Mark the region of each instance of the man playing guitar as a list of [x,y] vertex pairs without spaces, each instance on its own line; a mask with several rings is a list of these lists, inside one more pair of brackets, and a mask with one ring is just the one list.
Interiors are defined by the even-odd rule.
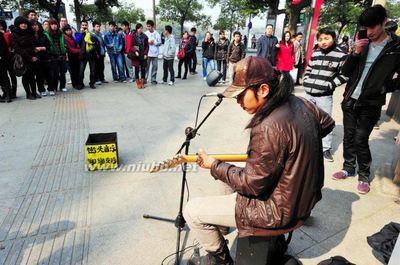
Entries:
[[277,73],[266,59],[257,57],[248,57],[238,62],[235,70],[233,84],[223,92],[225,97],[236,98],[243,110],[254,115],[247,126],[251,131],[245,167],[239,167],[213,158],[201,150],[199,154],[198,164],[203,168],[210,169],[212,176],[230,186],[235,192],[230,195],[196,198],[189,200],[184,211],[184,218],[197,239],[208,254],[201,258],[201,264],[234,264],[219,226],[237,227],[240,237],[264,237],[268,242],[265,264],[283,264],[287,246],[284,234],[300,227],[309,216],[314,206],[321,198],[324,176],[324,169],[321,139],[334,129],[335,122],[328,114],[304,99],[292,95],[293,82],[289,75]]

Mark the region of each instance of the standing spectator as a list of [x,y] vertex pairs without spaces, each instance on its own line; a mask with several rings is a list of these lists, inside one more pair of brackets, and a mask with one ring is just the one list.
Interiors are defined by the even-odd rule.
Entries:
[[251,48],[254,49],[256,48],[257,39],[255,35],[253,35],[253,37],[251,39]]
[[36,92],[36,86],[34,77],[34,73],[32,68],[32,64],[38,60],[38,58],[35,53],[34,44],[35,39],[32,30],[29,26],[29,21],[25,18],[19,15],[14,21],[15,28],[12,32],[11,37],[11,44],[10,46],[14,48],[16,54],[19,54],[23,59],[23,61],[26,67],[26,71],[22,76],[22,82],[26,95],[27,99],[34,100],[36,99],[38,95]]
[[38,21],[38,16],[36,11],[34,10],[29,10],[25,13],[27,14],[26,16],[29,21]]
[[[121,36],[116,30],[116,23],[113,21],[109,21],[109,31],[105,34],[104,38],[110,60],[113,77],[114,82],[126,82],[123,63],[123,41]],[[117,72],[117,67],[118,69],[118,75]]]
[[370,168],[372,161],[371,152],[369,148],[369,136],[374,126],[379,119],[381,114],[382,105],[385,105],[386,94],[400,88],[400,38],[393,33],[385,31],[384,26],[387,20],[387,16],[386,9],[380,5],[375,5],[363,11],[359,18],[359,24],[366,29],[367,38],[361,38],[358,32],[356,39],[354,53],[349,56],[342,68],[342,73],[350,78],[345,89],[342,105],[344,130],[343,149],[343,153],[344,161],[342,170],[333,174],[333,178],[339,180],[347,177],[356,175],[356,169],[358,165],[358,184],[357,189],[360,194],[365,194],[369,192],[370,188]]
[[339,46],[343,51],[343,52],[347,54],[351,54],[352,50],[351,52],[351,47],[349,41],[349,37],[347,36],[343,36],[342,41]]
[[[145,86],[144,82],[145,78],[146,70],[147,59],[149,48],[148,39],[147,35],[143,33],[143,25],[139,22],[136,26],[136,32],[132,36],[131,48],[129,53],[132,60],[132,65],[135,69],[135,77],[136,83],[138,88],[144,88]],[[140,72],[140,78],[138,77]]]
[[44,85],[44,82],[47,76],[48,67],[49,53],[50,44],[47,37],[45,35],[42,27],[40,23],[36,21],[31,22],[33,31],[35,38],[34,44],[36,53],[39,60],[33,63],[33,68],[37,86],[39,92],[41,96],[48,96]]
[[3,91],[3,95],[0,98],[0,102],[10,102],[12,101],[11,96],[11,87],[9,78],[7,74],[7,58],[9,58],[8,53],[9,53],[8,48],[8,46],[5,39],[4,34],[1,30],[0,33],[0,85]]
[[211,33],[206,31],[205,38],[202,44],[203,56],[202,60],[203,72],[203,79],[206,80],[207,74],[207,68],[210,63],[211,70],[215,70],[215,63],[214,59],[215,53],[215,42],[213,37]]
[[272,66],[276,66],[276,52],[278,43],[278,39],[274,36],[273,35],[273,27],[271,24],[267,24],[265,32],[265,35],[263,35],[258,39],[257,48],[257,56],[265,58],[270,62]]
[[44,31],[48,31],[49,27],[49,25],[48,20],[44,20],[46,21],[43,21],[42,26]]
[[49,21],[49,31],[45,32],[50,44],[49,51],[49,60],[48,64],[49,74],[49,84],[48,88],[50,96],[54,96],[56,91],[59,85],[61,91],[65,92],[67,91],[66,86],[66,51],[67,53],[65,40],[64,35],[59,28],[59,24],[56,19],[51,18]]
[[130,83],[134,81],[133,67],[132,66],[131,61],[127,56],[128,53],[131,46],[132,33],[133,34],[135,33],[131,31],[129,22],[124,20],[121,24],[121,25],[123,40],[124,49],[123,50],[123,58],[124,68],[126,71],[126,76]]
[[101,32],[101,23],[96,21],[94,21],[92,25],[93,25],[93,33],[97,38],[99,46],[98,55],[96,62],[96,81],[95,85],[100,85],[103,83],[107,83],[109,82],[105,80],[104,71],[105,68],[104,63],[105,55],[106,51],[106,47],[103,34]]
[[11,49],[10,44],[11,35],[11,31],[9,29],[7,32],[7,25],[5,21],[6,20],[0,20],[0,32],[3,33],[7,47],[7,51],[8,50],[5,54],[6,57],[4,58],[6,63],[6,68],[9,78],[10,76],[11,82],[11,89],[10,96],[11,100],[16,98],[17,86],[17,80],[13,67],[12,60],[14,53],[14,49]]
[[279,43],[279,49],[277,53],[277,70],[288,73],[292,70],[295,62],[295,57],[294,46],[291,40],[291,34],[288,30],[284,35],[282,39]]
[[247,35],[244,35],[243,40],[243,44],[244,42],[245,49],[247,49],[248,42],[248,38]]
[[[340,74],[341,68],[346,58],[346,54],[337,46],[335,41],[336,37],[336,33],[333,30],[326,28],[319,30],[317,35],[318,47],[313,53],[306,70],[303,85],[306,93],[305,98],[312,102],[327,113],[332,116],[333,93],[336,87],[343,84],[348,80],[345,76]],[[332,145],[332,132],[322,139],[323,146],[323,155],[325,159],[330,162],[334,161],[331,153]]]
[[149,43],[149,49],[147,66],[145,82],[147,82],[150,70],[150,64],[151,66],[151,83],[153,84],[157,84],[157,75],[158,63],[159,47],[162,43],[160,34],[154,29],[154,23],[151,19],[146,22],[147,26],[147,31],[144,33],[147,35]]
[[303,34],[300,32],[298,32],[295,37],[294,43],[295,57],[295,66],[298,70],[297,75],[295,82],[295,85],[300,85],[300,81],[302,78],[303,73],[304,69],[305,57],[305,53],[303,44],[302,39],[303,41]]
[[97,56],[98,58],[98,42],[97,37],[93,34],[89,32],[88,27],[88,22],[85,20],[81,20],[81,31],[75,35],[76,41],[80,46],[80,53],[79,57],[80,61],[80,75],[78,89],[84,89],[84,81],[85,69],[88,62],[89,62],[90,74],[90,80],[89,84],[90,88],[95,89],[96,75],[95,75]]
[[65,35],[65,38],[67,46],[67,52],[68,56],[69,68],[71,79],[72,87],[76,89],[79,89],[79,73],[80,65],[79,58],[80,48],[77,44],[72,34],[72,30],[69,24],[68,24],[62,29]]
[[60,27],[61,31],[67,24],[68,26],[68,22],[67,18],[63,17],[61,17],[60,20]]
[[227,67],[227,57],[229,45],[229,40],[226,38],[225,33],[222,29],[219,33],[219,39],[217,43],[216,44],[215,54],[215,58],[217,62],[217,68],[220,73],[221,71],[223,75],[222,78],[222,83],[225,83],[226,79]]
[[197,29],[194,26],[192,29],[191,27],[190,44],[191,50],[189,51],[191,59],[190,62],[189,66],[190,68],[190,72],[192,75],[197,74],[196,70],[197,64],[197,58],[196,49],[198,45],[198,39],[196,36]]
[[234,39],[229,46],[228,49],[227,59],[228,63],[228,78],[230,83],[233,79],[234,68],[237,62],[238,62],[242,59],[245,58],[246,52],[245,48],[242,42],[241,41],[241,32],[237,31],[233,33]]
[[174,84],[175,80],[175,76],[173,64],[174,64],[175,53],[176,49],[174,36],[172,34],[172,27],[169,25],[167,25],[164,32],[165,40],[163,51],[163,83],[166,83],[168,79],[168,70],[170,74],[170,82],[167,84],[171,86]]
[[[179,59],[178,68],[178,75],[175,77],[178,78],[187,79],[187,76],[189,68],[189,62],[191,58],[189,54],[190,49],[191,50],[189,37],[189,33],[186,31],[185,31],[182,36],[179,46],[179,51],[182,50],[184,51],[184,57],[182,58],[177,58]],[[183,77],[181,77],[181,69],[183,64],[184,64],[185,70]]]

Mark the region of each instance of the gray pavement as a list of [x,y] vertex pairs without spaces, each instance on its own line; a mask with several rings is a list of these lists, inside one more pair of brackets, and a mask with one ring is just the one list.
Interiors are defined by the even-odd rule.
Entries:
[[[173,224],[141,218],[146,213],[174,219],[178,211],[181,180],[181,172],[167,172],[150,174],[145,171],[147,163],[168,159],[177,151],[184,139],[184,128],[193,124],[198,100],[202,94],[223,91],[223,86],[208,88],[199,74],[184,81],[178,80],[174,86],[158,85],[139,90],[132,83],[103,85],[94,90],[87,88],[81,91],[72,90],[35,101],[26,100],[21,85],[18,92],[18,99],[10,104],[0,104],[0,264],[160,264],[165,257],[175,251],[176,230]],[[370,144],[373,156],[372,171],[374,175],[371,192],[364,196],[356,193],[356,180],[334,181],[329,178],[333,172],[341,168],[343,127],[340,103],[343,86],[334,95],[334,117],[336,124],[334,139],[335,162],[325,164],[326,175],[322,201],[318,203],[307,225],[294,232],[289,251],[301,259],[304,265],[312,264],[335,255],[342,255],[357,264],[381,264],[374,256],[366,241],[366,237],[378,231],[387,223],[400,220],[399,201],[400,189],[392,183],[393,172],[391,166],[394,143],[393,137],[397,135],[399,126],[382,112],[379,130],[373,130]],[[244,129],[249,118],[233,100],[224,100],[200,131],[200,135],[193,141],[191,149],[194,154],[200,147],[211,153],[242,153],[246,151],[249,133]],[[117,132],[121,167],[119,171],[85,172],[84,146],[88,133]],[[205,171],[194,166],[187,178],[191,198],[218,194],[221,186]],[[196,239],[186,230],[181,234],[184,247],[192,245]],[[208,98],[203,101],[201,112],[203,116],[213,105],[217,98]],[[237,232],[233,231],[228,236],[232,246],[231,251],[234,255]],[[106,78],[111,81],[110,66],[106,64]],[[182,259],[187,260],[193,252],[188,251]],[[295,94],[302,95],[302,88],[298,87]],[[165,264],[173,264],[170,258]],[[161,61],[159,67],[159,81],[161,70]]]

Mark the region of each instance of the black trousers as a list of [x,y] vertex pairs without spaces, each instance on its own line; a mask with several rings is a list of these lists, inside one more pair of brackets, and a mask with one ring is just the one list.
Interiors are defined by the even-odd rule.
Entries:
[[99,56],[96,61],[96,66],[95,64],[96,72],[96,81],[103,81],[105,80],[104,71],[105,67],[104,62],[105,56]]
[[196,50],[190,54],[190,62],[189,66],[190,68],[190,72],[193,73],[196,71],[197,61],[197,59]]
[[22,83],[27,96],[32,95],[36,95],[36,85],[34,73],[33,68],[32,69],[33,65],[31,64],[27,66],[27,69],[25,73],[22,77]]
[[174,59],[164,59],[163,62],[163,81],[166,82],[167,82],[168,76],[168,71],[170,74],[170,81],[175,82],[175,76],[173,64],[174,64]]
[[79,56],[78,54],[76,55],[69,54],[69,58],[68,56],[69,62],[69,69],[71,80],[71,81],[73,88],[77,88],[79,86],[80,82],[80,65]]
[[358,177],[360,181],[369,182],[371,160],[372,162],[371,153],[369,147],[369,137],[374,126],[380,117],[382,106],[360,106],[354,107],[355,99],[351,99],[342,103],[344,131],[343,148],[343,154],[344,160],[343,169],[354,175],[355,174],[356,166],[356,162],[358,166]]
[[48,90],[51,91],[57,91],[58,89],[58,85],[60,90],[66,87],[66,75],[67,67],[65,59],[52,59],[48,62],[49,74],[49,81]]
[[296,85],[299,85],[300,83],[300,81],[302,78],[304,70],[304,63],[299,63],[301,64],[296,65],[297,70],[298,68],[297,76],[295,82]]
[[223,75],[222,80],[225,81],[226,81],[227,67],[227,61],[225,60],[217,60],[217,69],[220,73],[221,71],[221,66],[222,68],[222,73]]
[[47,75],[46,73],[48,69],[49,69],[47,65],[47,61],[44,61],[40,60],[33,63],[33,68],[35,79],[37,86],[39,92],[45,92],[45,89],[44,82]]
[[178,77],[181,77],[181,69],[183,64],[185,68],[185,71],[183,77],[183,78],[187,78],[188,70],[189,70],[189,66],[191,58],[192,57],[187,56],[186,55],[184,59],[180,59],[178,65]]
[[[138,62],[139,62],[139,66],[135,66],[134,69],[135,67],[135,79],[141,79],[145,79],[146,69],[146,61],[142,59],[139,59]],[[141,77],[139,78],[139,72]]]
[[7,71],[11,81],[11,86],[16,92],[17,86],[17,78],[14,72],[13,65],[13,61],[10,57],[8,60],[7,58],[6,68],[7,66]]
[[79,83],[79,86],[84,86],[84,79],[85,71],[87,63],[89,63],[90,73],[90,78],[89,85],[92,86],[95,84],[96,80],[96,58],[91,58],[89,59],[84,59],[80,61]]
[[8,97],[10,97],[11,89],[10,79],[9,78],[7,74],[7,64],[6,60],[2,59],[0,59],[0,85],[3,91],[3,96]]

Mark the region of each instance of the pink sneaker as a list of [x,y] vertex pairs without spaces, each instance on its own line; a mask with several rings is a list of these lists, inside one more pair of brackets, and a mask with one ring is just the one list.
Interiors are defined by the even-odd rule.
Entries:
[[333,174],[332,177],[335,180],[341,180],[345,179],[350,176],[354,176],[354,174],[350,174],[350,173],[344,170],[340,170],[342,171],[339,171]]
[[358,193],[363,194],[367,194],[370,190],[370,186],[368,182],[359,181],[357,188],[358,192]]

